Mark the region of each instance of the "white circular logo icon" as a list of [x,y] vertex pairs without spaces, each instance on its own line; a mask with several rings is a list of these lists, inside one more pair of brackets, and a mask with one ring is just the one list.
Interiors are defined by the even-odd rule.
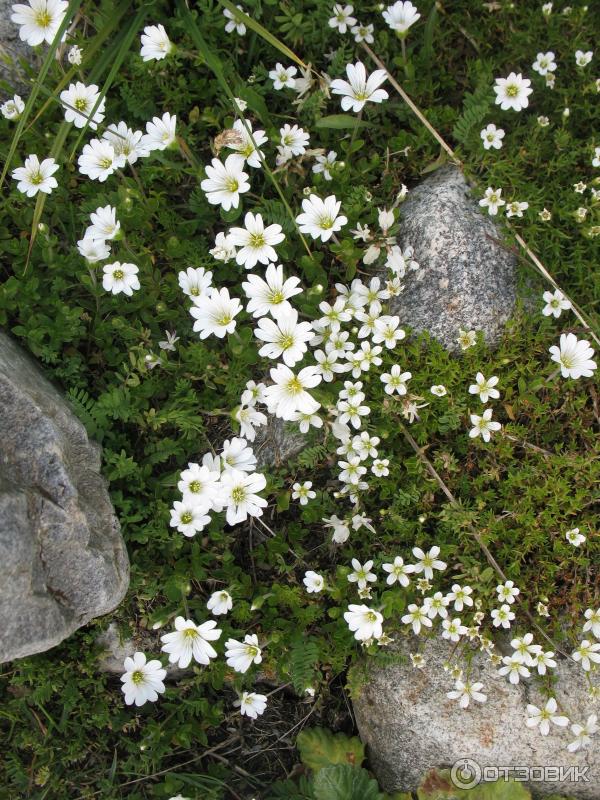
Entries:
[[481,768],[477,762],[472,759],[466,758],[461,758],[454,763],[451,769],[450,777],[453,784],[456,788],[468,790],[476,786],[481,782],[482,774]]

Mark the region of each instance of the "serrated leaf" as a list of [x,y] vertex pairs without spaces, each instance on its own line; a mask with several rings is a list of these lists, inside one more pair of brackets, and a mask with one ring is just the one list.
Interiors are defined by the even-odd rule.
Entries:
[[356,737],[349,737],[341,733],[335,734],[323,728],[317,727],[310,729],[305,729],[298,735],[296,744],[300,752],[300,756],[303,764],[316,772],[331,765],[344,764],[355,766],[362,764],[365,756],[363,743]]
[[313,789],[315,800],[383,800],[383,796],[380,792],[377,783],[364,768],[344,764],[322,768],[315,777]]

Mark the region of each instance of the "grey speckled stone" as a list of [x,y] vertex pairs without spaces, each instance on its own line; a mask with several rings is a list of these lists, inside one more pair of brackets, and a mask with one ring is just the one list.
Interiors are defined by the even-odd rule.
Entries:
[[498,342],[505,324],[514,309],[516,294],[516,257],[488,238],[502,239],[501,234],[490,217],[482,214],[460,170],[452,165],[438,170],[411,191],[402,207],[399,240],[403,247],[412,246],[422,272],[411,272],[406,276],[404,292],[392,302],[393,312],[416,332],[427,331],[450,350],[458,350],[457,340],[459,329],[483,330],[487,342],[492,345]]
[[309,437],[301,433],[295,424],[286,424],[281,420],[272,415],[267,414],[268,422],[266,426],[257,429],[256,439],[252,446],[257,458],[257,470],[261,470],[272,466],[278,467],[301,452],[306,445]]
[[129,565],[125,547],[100,469],[100,447],[88,440],[85,430],[58,391],[43,375],[34,362],[8,337],[0,331],[0,621],[0,662],[44,651],[56,645],[89,620],[115,608],[126,593],[129,577]]
[[[33,48],[19,38],[19,27],[10,20],[14,0],[0,0],[0,79],[8,83],[15,92],[21,93],[25,102],[29,85],[29,81],[19,62],[24,60],[32,64],[39,64],[39,58]],[[0,92],[0,97],[3,103],[7,98],[6,92]],[[48,47],[44,43],[43,47]]]
[[[448,699],[446,693],[454,688],[452,677],[443,670],[443,663],[450,659],[454,646],[438,637],[426,641],[423,653],[427,661],[423,669],[413,668],[408,658],[411,643],[406,638],[396,645],[404,657],[403,662],[382,668],[370,667],[368,682],[354,702],[354,710],[361,738],[367,746],[370,763],[382,786],[387,792],[415,790],[428,769],[450,767],[460,758],[474,759],[480,766],[538,766],[589,767],[589,782],[533,783],[528,787],[541,796],[552,794],[568,795],[583,800],[597,800],[600,796],[600,749],[596,744],[572,754],[566,750],[566,745],[575,738],[569,729],[553,726],[548,737],[525,726],[528,703],[541,707],[546,702],[531,678],[514,687],[478,652],[473,659],[470,680],[482,682],[488,699],[484,704],[473,702],[466,711],[459,708],[457,701]],[[560,710],[574,722],[584,724],[588,716],[598,709],[589,697],[584,673],[580,665],[562,658],[553,673],[557,680],[553,688]]]

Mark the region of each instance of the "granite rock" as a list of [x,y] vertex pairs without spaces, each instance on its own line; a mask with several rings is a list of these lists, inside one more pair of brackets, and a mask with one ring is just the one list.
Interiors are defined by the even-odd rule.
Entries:
[[505,324],[513,312],[516,298],[516,257],[496,242],[503,236],[489,216],[483,214],[476,201],[471,196],[469,187],[461,171],[456,166],[447,166],[438,170],[412,190],[401,208],[399,240],[402,247],[413,246],[415,259],[420,265],[420,271],[407,273],[404,291],[391,302],[392,311],[415,332],[427,331],[449,350],[457,350],[458,329],[481,330],[488,344],[495,345],[501,336]]
[[0,332],[0,620],[0,662],[44,651],[56,645],[88,621],[115,608],[128,588],[129,568],[127,553],[100,469],[100,447],[88,439],[85,430],[57,389],[47,380],[34,362],[6,335]]
[[[22,95],[25,102],[30,83],[20,62],[24,61],[37,66],[39,62],[39,56],[32,47],[19,38],[19,27],[10,19],[14,0],[0,0],[0,80],[5,81],[13,91]],[[8,97],[4,91],[1,95],[3,103]]]
[[[360,736],[366,745],[370,763],[383,788],[389,792],[415,790],[430,768],[449,768],[460,759],[472,759],[480,768],[510,766],[531,767],[546,766],[589,768],[588,780],[532,783],[528,786],[535,796],[564,795],[582,800],[596,800],[600,795],[600,749],[593,745],[570,754],[565,747],[575,738],[569,729],[552,726],[549,736],[542,736],[538,730],[526,727],[528,702],[541,708],[546,702],[534,680],[523,681],[514,687],[500,675],[487,658],[478,653],[473,657],[469,680],[481,682],[488,701],[483,704],[472,702],[465,711],[445,694],[454,688],[452,679],[442,665],[451,659],[454,645],[440,638],[430,638],[424,645],[425,668],[415,669],[409,660],[410,640],[404,639],[394,645],[398,652],[398,662],[384,668],[370,665],[367,683],[353,705]],[[562,713],[568,715],[572,722],[583,724],[595,709],[589,697],[586,676],[577,662],[561,658],[552,674],[557,679],[552,688]]]

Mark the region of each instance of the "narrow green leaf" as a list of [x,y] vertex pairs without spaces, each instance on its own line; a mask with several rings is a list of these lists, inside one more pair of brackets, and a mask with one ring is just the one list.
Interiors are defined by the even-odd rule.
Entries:
[[370,123],[353,116],[345,114],[335,114],[319,118],[315,124],[317,128],[332,129],[340,130],[345,129],[368,128],[373,127]]

